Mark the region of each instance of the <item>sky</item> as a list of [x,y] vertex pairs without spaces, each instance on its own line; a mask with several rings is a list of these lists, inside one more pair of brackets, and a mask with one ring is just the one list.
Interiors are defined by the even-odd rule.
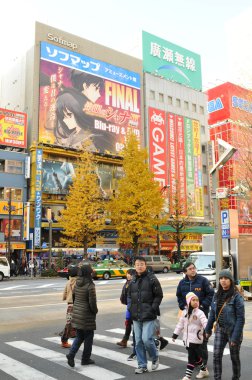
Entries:
[[43,23],[141,59],[142,53],[142,30],[143,30],[196,53],[201,56],[203,90],[207,89],[228,81],[252,88],[252,76],[249,72],[252,59],[251,45],[252,35],[251,29],[252,9],[252,0],[116,0],[23,0],[7,0],[2,3],[1,8],[0,39],[1,48],[0,71],[0,76],[4,74],[13,64],[16,58],[22,56],[34,43],[34,32],[35,20]]

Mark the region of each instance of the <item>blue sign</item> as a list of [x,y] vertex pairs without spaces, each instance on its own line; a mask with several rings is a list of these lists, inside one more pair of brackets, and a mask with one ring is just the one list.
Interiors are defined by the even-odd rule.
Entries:
[[75,69],[95,75],[104,78],[108,79],[131,86],[138,89],[140,88],[140,74],[130,71],[124,69],[84,55],[73,51],[70,51],[61,47],[44,42],[41,42],[41,58],[47,61],[53,62],[70,68]]
[[229,211],[227,210],[222,210],[221,213],[221,222],[222,234],[222,238],[230,239],[230,228],[229,215]]

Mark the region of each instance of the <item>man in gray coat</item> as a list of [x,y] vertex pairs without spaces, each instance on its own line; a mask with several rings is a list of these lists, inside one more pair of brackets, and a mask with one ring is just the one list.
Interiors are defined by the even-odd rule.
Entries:
[[92,279],[92,267],[86,263],[79,269],[76,284],[73,295],[74,300],[72,320],[72,324],[76,329],[76,337],[69,352],[66,356],[68,361],[68,366],[74,367],[75,365],[74,358],[82,343],[84,342],[84,349],[82,355],[81,364],[84,365],[94,364],[94,360],[91,359],[92,346],[93,344],[94,330],[96,330],[96,315],[98,311],[96,297],[95,285]]

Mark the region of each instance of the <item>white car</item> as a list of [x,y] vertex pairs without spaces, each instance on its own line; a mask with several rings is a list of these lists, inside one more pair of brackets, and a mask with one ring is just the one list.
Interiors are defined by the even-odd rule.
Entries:
[[0,281],[1,281],[5,278],[9,278],[10,276],[10,266],[8,261],[6,257],[2,256],[2,258],[0,255]]

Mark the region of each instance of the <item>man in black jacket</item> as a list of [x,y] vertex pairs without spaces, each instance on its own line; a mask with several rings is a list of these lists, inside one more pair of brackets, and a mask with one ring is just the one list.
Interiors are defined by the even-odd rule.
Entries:
[[135,371],[136,375],[147,372],[147,351],[152,361],[152,370],[156,370],[158,368],[159,362],[158,354],[154,339],[155,321],[159,313],[159,309],[163,296],[162,288],[158,280],[154,274],[147,271],[146,261],[145,261],[144,257],[137,257],[135,261],[135,267],[136,273],[132,280],[128,290],[128,303],[127,303],[133,322],[136,344],[136,351],[138,363],[138,367]]
[[[179,307],[182,311],[187,307],[186,298],[186,294],[190,292],[194,293],[198,296],[200,305],[200,309],[204,312],[207,318],[208,318],[209,309],[214,295],[214,290],[208,280],[208,279],[201,275],[198,275],[196,268],[193,262],[188,261],[184,265],[183,270],[185,277],[180,281],[178,285],[176,294],[178,302]],[[202,355],[204,364],[207,364],[208,358],[207,342],[205,339],[202,345]],[[202,378],[199,373],[195,378]]]

